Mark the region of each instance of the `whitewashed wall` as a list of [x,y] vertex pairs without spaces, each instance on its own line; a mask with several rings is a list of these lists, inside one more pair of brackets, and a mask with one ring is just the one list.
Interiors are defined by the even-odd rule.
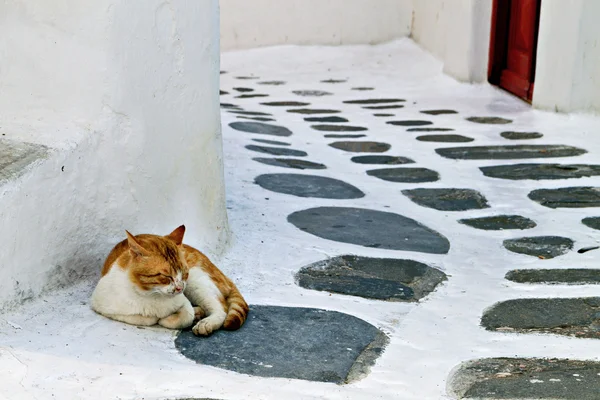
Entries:
[[188,226],[188,241],[214,254],[223,249],[228,237],[223,180],[219,104],[219,20],[217,0],[151,0],[140,2],[101,0],[33,0],[25,2],[1,2],[0,7],[0,127],[6,138],[44,144],[52,148],[52,155],[22,176],[0,187],[0,309],[49,289],[98,273],[104,258],[114,243],[124,238],[124,228],[136,233],[166,233],[183,222]]
[[487,78],[488,54],[490,37],[492,0],[414,0],[412,35],[414,40],[444,63],[444,72],[462,81],[471,82],[485,82]]
[[331,45],[354,44],[370,44],[383,42],[410,35],[413,0],[221,0],[221,50],[228,50],[287,44],[316,44]]
[[564,112],[581,111],[599,113],[600,109],[600,25],[597,20],[600,13],[600,0],[572,0],[568,2],[556,0],[544,0],[541,8],[535,84],[533,99],[534,107]]

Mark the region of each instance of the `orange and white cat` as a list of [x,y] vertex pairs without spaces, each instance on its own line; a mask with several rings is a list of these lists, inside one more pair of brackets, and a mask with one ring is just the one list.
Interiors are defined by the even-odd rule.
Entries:
[[157,324],[170,329],[183,329],[192,325],[197,318],[201,320],[192,328],[195,335],[208,335],[221,328],[231,330],[239,329],[245,321],[249,309],[247,304],[234,283],[229,279],[201,252],[182,243],[186,227],[182,225],[166,236],[143,234],[134,236],[126,231],[127,238],[115,246],[108,256],[103,267],[100,280],[92,295],[91,305],[94,311],[109,318],[139,326],[149,326]]

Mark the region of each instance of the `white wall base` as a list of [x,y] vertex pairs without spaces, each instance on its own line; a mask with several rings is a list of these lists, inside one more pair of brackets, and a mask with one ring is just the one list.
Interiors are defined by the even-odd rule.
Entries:
[[152,0],[143,3],[102,0],[36,0],[0,4],[0,34],[3,38],[0,51],[0,132],[10,139],[44,144],[53,150],[48,158],[30,167],[27,172],[0,187],[0,290],[0,309],[50,289],[67,284],[91,274],[98,274],[104,258],[115,243],[124,238],[125,228],[134,233],[166,233],[184,222],[188,228],[187,241],[213,254],[222,250],[228,238],[223,179],[219,102],[218,0],[174,0],[168,3]]

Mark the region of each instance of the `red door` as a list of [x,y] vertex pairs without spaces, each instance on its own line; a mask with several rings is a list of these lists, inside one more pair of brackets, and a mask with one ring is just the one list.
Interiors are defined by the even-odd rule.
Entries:
[[536,51],[539,21],[539,13],[541,0],[494,0],[493,8],[490,50],[489,81],[526,100],[531,101],[534,87]]

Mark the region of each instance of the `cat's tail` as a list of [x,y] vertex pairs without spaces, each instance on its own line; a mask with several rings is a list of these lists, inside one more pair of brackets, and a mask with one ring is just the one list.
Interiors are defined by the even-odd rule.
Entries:
[[227,296],[226,302],[228,306],[227,316],[223,324],[223,328],[227,330],[237,330],[242,326],[246,319],[249,309],[248,305],[237,288],[238,287],[233,286],[228,297]]

